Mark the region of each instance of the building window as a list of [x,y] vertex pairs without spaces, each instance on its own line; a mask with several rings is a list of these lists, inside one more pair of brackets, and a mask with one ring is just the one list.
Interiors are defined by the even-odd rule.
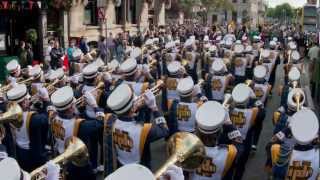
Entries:
[[233,3],[237,3],[237,0],[232,0]]
[[86,7],[85,6],[84,17],[84,24],[87,25],[98,25],[97,10],[97,0],[88,0],[88,3]]
[[115,20],[116,20],[115,24],[122,24],[123,11],[124,9],[123,5],[120,1],[120,3],[116,3],[115,8],[115,16],[116,14]]
[[238,12],[234,11],[232,13],[232,21],[237,22],[237,13]]
[[216,23],[218,19],[217,15],[212,15],[212,24],[215,24]]
[[242,0],[243,4],[244,3],[248,2],[246,0]]
[[128,11],[129,9],[128,16],[128,20],[131,24],[135,24],[137,23],[136,8],[136,0],[130,0],[132,1],[128,1],[128,8],[129,6]]

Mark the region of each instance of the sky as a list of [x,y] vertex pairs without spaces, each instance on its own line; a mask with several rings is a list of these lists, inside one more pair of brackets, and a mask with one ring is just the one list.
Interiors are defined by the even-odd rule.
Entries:
[[268,5],[270,7],[274,7],[281,4],[285,3],[289,3],[291,6],[296,7],[302,7],[306,2],[306,0],[265,0],[265,1]]

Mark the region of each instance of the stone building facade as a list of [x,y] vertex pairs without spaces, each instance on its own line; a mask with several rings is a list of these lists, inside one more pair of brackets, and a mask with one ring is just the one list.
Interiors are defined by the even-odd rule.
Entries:
[[167,0],[86,0],[82,1],[76,1],[72,6],[68,13],[69,26],[67,32],[69,33],[69,37],[79,37],[84,36],[88,37],[89,41],[97,41],[100,34],[101,35],[106,36],[110,31],[114,34],[125,31],[130,31],[130,33],[135,33],[139,31],[144,31],[150,24],[161,25],[165,25],[165,11],[167,3]]
[[230,0],[233,5],[234,9],[233,11],[231,10],[221,10],[209,12],[207,18],[208,24],[219,24],[228,23],[232,21],[239,24],[244,23],[246,23],[251,25],[251,27],[256,27],[258,24],[262,24],[264,22],[265,6],[263,0]]

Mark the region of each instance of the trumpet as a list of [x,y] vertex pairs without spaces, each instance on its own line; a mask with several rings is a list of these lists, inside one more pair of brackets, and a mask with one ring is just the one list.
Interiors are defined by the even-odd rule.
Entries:
[[245,81],[245,83],[248,87],[252,87],[251,86],[253,83],[253,81],[249,79]]
[[204,159],[205,155],[205,149],[203,144],[199,138],[195,135],[190,133],[184,132],[179,132],[175,134],[168,140],[167,147],[167,149],[170,156],[169,158],[163,166],[158,170],[154,174],[157,180],[165,171],[166,171],[168,167],[174,164],[175,164],[181,167],[186,170],[190,170],[198,168],[202,163]]
[[14,104],[10,104],[8,110],[4,113],[0,115],[0,124],[6,123],[10,122],[9,123],[13,124],[16,128],[20,128],[23,124],[23,113],[22,108],[16,103],[12,103]]
[[[162,86],[163,88],[164,82],[161,80],[160,80],[156,83],[158,84],[149,90],[155,95],[159,94],[160,93]],[[134,103],[135,106],[133,106],[137,109],[142,106],[144,105],[144,97],[145,93],[144,93],[139,96],[137,98]]]
[[301,108],[301,107],[303,104],[304,98],[303,94],[302,94],[298,92],[298,93],[295,94],[294,97],[293,96],[295,102],[297,106],[296,109],[297,107],[296,111],[298,112]]
[[[104,83],[103,82],[99,82],[97,86],[93,89],[87,92],[91,93],[103,88],[104,88]],[[81,97],[76,100],[76,105],[79,106],[83,103],[85,99],[84,95],[81,96]]]
[[[12,86],[13,85],[10,84],[0,87],[0,92],[5,92],[9,91],[12,87]],[[28,84],[32,82],[34,78],[32,77],[29,78],[25,80],[19,81],[16,83],[21,84]]]
[[[69,141],[64,153],[63,153],[52,160],[55,164],[63,164],[69,161],[70,161],[77,166],[83,166],[87,163],[88,159],[88,151],[86,146],[80,139],[76,137],[72,137]],[[46,170],[47,170],[45,165],[43,165],[30,173],[31,179],[32,180],[45,180],[47,175]]]

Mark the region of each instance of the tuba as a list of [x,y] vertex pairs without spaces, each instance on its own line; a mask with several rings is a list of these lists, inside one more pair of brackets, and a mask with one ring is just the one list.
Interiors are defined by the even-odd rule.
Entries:
[[16,103],[10,104],[8,110],[4,113],[0,115],[0,124],[6,123],[10,122],[9,123],[13,124],[16,128],[20,128],[22,126],[23,122],[23,113],[22,108]]
[[205,156],[205,149],[203,144],[199,138],[195,135],[191,133],[183,132],[179,132],[170,137],[167,144],[167,149],[170,156],[169,158],[163,166],[154,174],[157,179],[166,171],[168,167],[174,164],[175,164],[181,167],[186,170],[191,170],[195,169],[199,167],[203,161]]
[[[69,141],[66,150],[65,148],[65,152],[53,159],[52,161],[57,164],[63,164],[71,160],[73,164],[80,167],[86,165],[88,160],[88,151],[86,146],[80,139],[76,137],[72,137]],[[47,174],[45,165],[43,165],[30,173],[31,179],[32,180],[45,180],[46,178],[46,174]]]

